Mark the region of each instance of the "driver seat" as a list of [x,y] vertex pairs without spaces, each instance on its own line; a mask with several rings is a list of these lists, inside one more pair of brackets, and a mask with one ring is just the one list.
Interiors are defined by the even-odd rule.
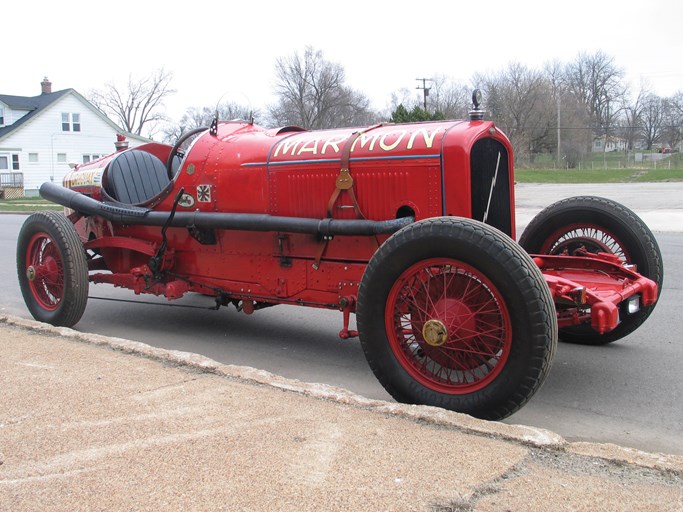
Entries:
[[128,204],[139,204],[146,203],[167,187],[170,182],[165,164],[157,157],[145,151],[132,149],[120,153],[109,165],[105,175],[104,186],[106,192],[117,201]]

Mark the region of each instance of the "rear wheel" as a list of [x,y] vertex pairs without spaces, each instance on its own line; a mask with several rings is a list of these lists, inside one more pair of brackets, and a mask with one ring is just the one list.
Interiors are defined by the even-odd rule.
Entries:
[[467,219],[439,218],[421,221],[401,230],[384,243],[370,261],[360,285],[357,308],[357,320],[361,344],[371,368],[384,387],[397,401],[438,406],[488,419],[501,419],[519,409],[540,387],[549,370],[557,339],[556,315],[548,288],[538,268],[524,251],[505,235],[485,224]]
[[79,321],[85,309],[88,293],[88,272],[86,256],[78,234],[69,220],[59,213],[47,211],[33,214],[25,221],[19,234],[17,248],[17,267],[19,283],[24,300],[33,317],[37,320],[59,326],[71,327]]
[[[619,203],[603,198],[588,196],[582,196],[565,199],[549,206],[532,219],[520,238],[519,243],[529,254],[578,255],[589,253],[608,252],[618,255],[622,262],[636,265],[636,271],[655,282],[661,295],[663,280],[663,265],[660,251],[653,234],[640,218],[633,212]],[[602,335],[597,332],[589,325],[583,325],[561,328],[559,334],[561,340],[574,343],[600,345],[615,341],[629,334],[639,327],[654,310],[655,303],[629,315],[626,310],[620,311],[620,323],[615,329]]]

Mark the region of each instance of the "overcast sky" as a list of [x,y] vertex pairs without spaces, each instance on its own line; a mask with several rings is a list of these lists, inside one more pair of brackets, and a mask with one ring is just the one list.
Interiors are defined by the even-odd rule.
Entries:
[[188,107],[215,105],[220,98],[260,108],[273,101],[274,60],[310,45],[345,68],[348,85],[367,94],[377,110],[387,107],[392,92],[417,87],[416,79],[441,74],[466,84],[476,71],[496,71],[515,61],[537,69],[549,60],[572,61],[581,51],[592,53],[600,49],[614,58],[635,90],[644,79],[655,93],[665,97],[683,89],[683,0],[670,0],[470,1],[444,0],[421,1],[231,0],[194,2],[158,1],[44,1],[8,0],[2,6],[0,93],[28,96],[40,94],[40,82],[45,75],[52,81],[54,91],[72,87],[83,95],[109,81],[124,83],[130,74],[141,77],[160,67],[173,71],[176,93],[167,103],[167,113],[177,121]]

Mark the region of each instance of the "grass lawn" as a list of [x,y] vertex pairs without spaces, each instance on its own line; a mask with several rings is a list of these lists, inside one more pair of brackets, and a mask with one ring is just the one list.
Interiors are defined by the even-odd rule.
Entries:
[[25,198],[11,199],[6,199],[0,200],[0,212],[30,212],[46,210],[64,211],[64,207],[50,202],[38,197],[23,197]]
[[683,168],[673,169],[585,169],[571,169],[567,170],[561,169],[515,169],[515,180],[520,183],[609,183],[642,182],[683,181]]
[[556,168],[553,155],[547,154],[538,155],[533,165],[529,166],[523,165],[517,166],[515,173],[516,181],[522,183],[609,183],[683,181],[683,153],[677,153],[664,156],[658,154],[654,151],[642,151],[643,157],[642,162],[635,162],[635,152],[631,151],[627,153],[621,152],[591,153],[585,154],[575,169]]

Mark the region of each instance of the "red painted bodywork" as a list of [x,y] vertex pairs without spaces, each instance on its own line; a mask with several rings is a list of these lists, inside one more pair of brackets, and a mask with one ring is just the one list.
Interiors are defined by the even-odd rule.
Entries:
[[[190,291],[212,295],[249,313],[256,308],[281,303],[338,309],[344,312],[343,338],[357,334],[348,329],[349,313],[354,312],[357,290],[368,261],[387,236],[337,236],[327,242],[309,234],[224,230],[215,230],[215,243],[200,243],[187,228],[168,228],[168,246],[163,259],[163,276],[153,275],[148,265],[150,257],[158,251],[162,239],[159,227],[118,225],[95,216],[72,218],[87,249],[103,256],[91,260],[92,283],[105,283],[175,299]],[[193,141],[173,182],[144,206],[159,211],[171,211],[178,190],[186,191],[177,211],[248,213],[324,219],[328,216],[328,203],[335,189],[345,145],[356,130],[346,129],[311,132],[295,129],[265,130],[245,122],[220,123],[215,134],[204,132]],[[356,138],[350,150],[350,171],[360,212],[369,220],[387,220],[410,214],[417,220],[444,215],[477,218],[473,211],[473,183],[478,168],[471,159],[475,144],[488,138],[504,160],[505,173],[495,168],[496,179],[505,182],[505,199],[496,199],[508,235],[515,238],[513,151],[508,139],[489,121],[472,120],[372,127]],[[603,333],[615,327],[616,295],[621,299],[636,292],[623,284],[637,282],[644,306],[656,299],[654,283],[637,275],[620,273],[617,263],[608,263],[614,267],[610,277],[592,288],[586,300],[595,310],[594,328]],[[594,270],[607,264],[604,260],[581,257],[584,273],[567,272],[538,259],[556,300],[576,300],[574,290],[594,281]],[[64,181],[67,187],[100,200],[106,200],[107,167],[117,153],[75,169]],[[358,215],[350,195],[342,192],[331,211],[334,219],[355,219]],[[171,147],[153,143],[137,147],[166,161]],[[577,316],[560,319],[565,325],[586,320]],[[486,203],[490,179],[486,178],[481,194]],[[325,245],[320,267],[313,264]],[[493,173],[491,162],[484,165]]]

